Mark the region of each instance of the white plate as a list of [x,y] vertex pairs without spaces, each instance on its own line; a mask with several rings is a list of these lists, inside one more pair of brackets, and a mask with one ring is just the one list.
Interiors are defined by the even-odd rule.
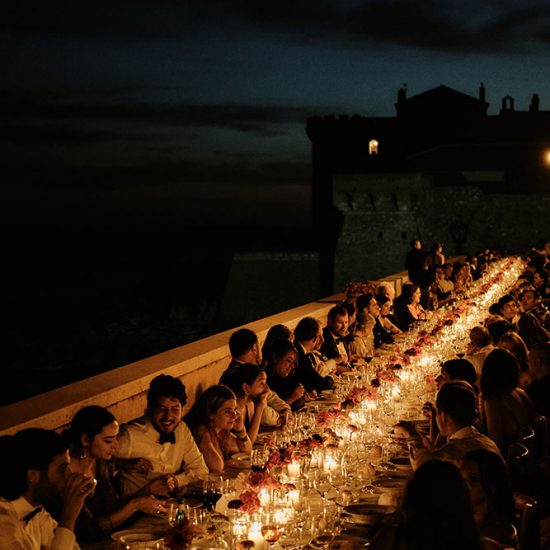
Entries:
[[369,525],[380,522],[383,517],[391,513],[395,512],[396,508],[395,507],[385,506],[374,504],[361,503],[359,504],[354,504],[344,507],[344,511],[349,517],[350,522],[362,525]]
[[[164,537],[163,532],[158,531],[153,533],[150,529],[144,529],[142,530],[136,529],[116,531],[111,534],[111,538],[116,541],[119,541],[122,537],[124,540],[124,542],[152,542],[150,543],[162,542]],[[155,548],[152,544],[150,548]]]

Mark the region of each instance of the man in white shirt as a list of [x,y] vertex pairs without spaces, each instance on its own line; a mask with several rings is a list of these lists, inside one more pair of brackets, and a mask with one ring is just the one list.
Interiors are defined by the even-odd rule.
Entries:
[[132,496],[149,483],[149,491],[156,496],[167,497],[172,492],[194,480],[207,477],[208,469],[189,429],[182,421],[183,409],[186,402],[186,390],[180,379],[167,375],[160,375],[151,381],[147,396],[148,407],[145,416],[122,426],[118,438],[117,459],[133,459],[129,467],[123,466],[120,473],[122,496]]
[[[73,550],[79,548],[74,535],[74,526],[85,499],[95,488],[95,479],[69,471],[70,458],[67,444],[57,432],[35,428],[31,428],[19,432],[14,436],[5,436],[2,440],[2,454],[5,461],[1,474],[0,521],[0,547],[16,550]],[[62,498],[61,514],[58,522],[42,507],[43,503]]]
[[436,400],[436,420],[441,436],[446,438],[447,442],[438,449],[433,451],[423,449],[413,453],[412,461],[415,468],[427,460],[432,458],[447,459],[458,463],[465,454],[471,451],[481,449],[487,450],[496,454],[502,459],[500,452],[495,442],[487,436],[479,432],[473,425],[476,407],[476,395],[471,385],[463,381],[455,380],[444,384],[438,392]]

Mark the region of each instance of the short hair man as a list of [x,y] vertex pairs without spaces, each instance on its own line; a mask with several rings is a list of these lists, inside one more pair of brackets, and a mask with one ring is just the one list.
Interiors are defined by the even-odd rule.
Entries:
[[[241,328],[231,334],[229,341],[229,347],[231,355],[231,360],[228,366],[221,376],[219,383],[225,385],[233,376],[241,364],[249,363],[260,366],[261,362],[260,346],[256,333],[249,329],[245,328]],[[291,407],[274,392],[268,389],[267,405],[262,414],[262,425],[271,427],[275,426],[280,427],[285,424],[291,412]]]
[[[36,428],[31,428],[19,432],[13,436],[4,436],[1,440],[1,451],[4,461],[1,474],[0,522],[1,544],[2,548],[69,550],[78,549],[74,533],[74,526],[86,498],[94,490],[95,482],[91,477],[76,473],[71,473],[69,469],[70,458],[67,445],[60,435],[53,431]],[[55,521],[42,506],[46,502],[51,502],[52,499],[62,499],[62,504],[59,522]]]
[[549,423],[550,421],[550,342],[542,342],[534,344],[529,352],[529,370],[534,379],[527,389],[527,392],[538,414],[544,415]]
[[438,392],[436,400],[436,420],[441,436],[447,438],[447,442],[439,449],[431,453],[425,451],[419,451],[414,458],[415,468],[429,458],[439,458],[451,460],[456,462],[460,461],[467,452],[480,449],[488,450],[502,457],[495,442],[487,436],[479,432],[473,425],[476,408],[476,395],[471,385],[461,380],[455,380],[444,384]]
[[474,367],[478,377],[481,375],[481,371],[486,357],[495,347],[491,344],[491,337],[488,330],[484,327],[480,326],[474,326],[469,332],[470,342],[467,348],[467,353],[465,357]]
[[323,331],[323,342],[320,348],[321,353],[330,359],[335,359],[337,364],[346,363],[348,359],[347,350],[345,346],[344,339],[348,334],[348,328],[349,318],[347,310],[341,306],[334,306],[329,311],[327,317],[327,324]]
[[124,497],[135,494],[147,485],[150,493],[156,496],[168,496],[170,492],[185,485],[194,479],[206,477],[208,469],[191,433],[186,424],[182,422],[183,408],[186,402],[186,389],[180,379],[162,374],[152,380],[147,395],[147,407],[145,416],[122,426],[118,439],[118,449],[115,456],[124,459],[136,459],[135,467],[121,469],[121,486]]
[[294,331],[295,343],[298,355],[298,359],[295,374],[296,379],[301,383],[307,392],[318,391],[332,388],[334,384],[334,379],[329,375],[322,376],[315,367],[317,360],[315,353],[319,350],[323,342],[323,335],[321,325],[319,321],[312,317],[305,317],[299,321]]

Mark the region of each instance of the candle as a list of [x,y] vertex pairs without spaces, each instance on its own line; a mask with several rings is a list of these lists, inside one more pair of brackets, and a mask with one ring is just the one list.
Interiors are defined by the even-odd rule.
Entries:
[[271,497],[270,493],[267,488],[262,488],[259,493],[259,499],[262,507],[267,507],[271,502]]
[[291,478],[295,479],[299,477],[301,472],[301,470],[300,463],[296,462],[291,462],[291,463],[287,465],[287,469],[288,475]]
[[330,472],[336,470],[338,466],[337,462],[334,459],[331,455],[327,455],[324,462],[323,467],[323,468],[325,472]]

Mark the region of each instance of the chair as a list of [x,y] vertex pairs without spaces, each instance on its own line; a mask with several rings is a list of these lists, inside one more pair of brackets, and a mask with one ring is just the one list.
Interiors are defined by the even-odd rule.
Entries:
[[516,525],[518,532],[518,550],[540,550],[540,527],[538,515],[538,504],[536,500],[520,492],[514,491],[513,493],[515,509],[515,515]]
[[521,443],[515,442],[508,446],[507,463],[509,476],[511,485],[513,489],[529,494],[533,492],[533,477],[534,467],[531,453],[527,447]]
[[535,418],[533,425],[533,430],[535,434],[536,444],[536,456],[539,461],[550,461],[550,438],[546,416],[540,415]]

